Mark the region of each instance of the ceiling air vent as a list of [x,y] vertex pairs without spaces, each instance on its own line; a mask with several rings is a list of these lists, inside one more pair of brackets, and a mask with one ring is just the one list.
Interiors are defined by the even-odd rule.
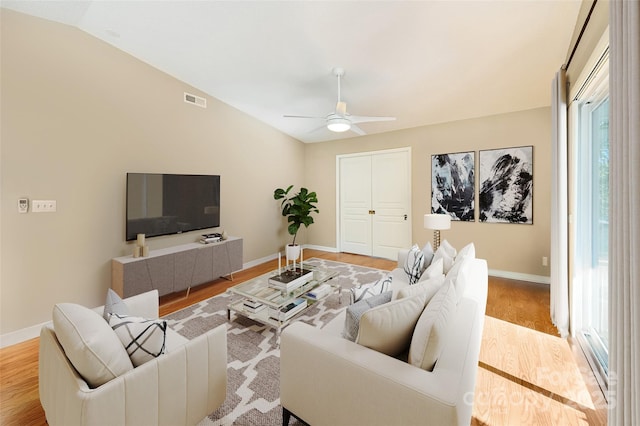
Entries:
[[196,105],[203,108],[206,108],[206,99],[195,95],[184,92],[184,102]]

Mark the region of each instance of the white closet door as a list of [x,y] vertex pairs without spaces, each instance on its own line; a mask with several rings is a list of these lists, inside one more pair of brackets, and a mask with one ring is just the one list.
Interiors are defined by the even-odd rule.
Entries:
[[340,159],[340,215],[341,251],[366,255],[371,255],[372,237],[372,216],[369,212],[371,208],[371,156],[344,157]]
[[340,166],[340,251],[386,258],[395,260],[399,249],[408,247],[411,243],[411,221],[409,216],[411,208],[410,165],[410,150],[395,150],[393,151],[341,157],[339,162]]

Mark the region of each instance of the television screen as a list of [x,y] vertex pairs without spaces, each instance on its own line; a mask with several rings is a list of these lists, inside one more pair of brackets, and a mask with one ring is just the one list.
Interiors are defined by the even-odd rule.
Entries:
[[146,173],[127,173],[126,232],[126,241],[136,240],[137,234],[142,233],[149,237],[173,234],[216,227],[220,227],[220,176],[212,175],[150,174]]

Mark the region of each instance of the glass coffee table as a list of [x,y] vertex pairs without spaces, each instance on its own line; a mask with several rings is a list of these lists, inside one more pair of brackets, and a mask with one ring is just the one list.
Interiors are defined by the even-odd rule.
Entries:
[[277,270],[257,277],[227,289],[227,293],[232,295],[231,301],[228,305],[228,320],[231,320],[231,312],[276,329],[278,336],[283,328],[319,301],[323,300],[333,294],[340,294],[341,288],[338,283],[333,284],[331,280],[338,275],[338,272],[304,264],[304,270],[310,273],[303,278],[305,282],[298,287],[291,290],[277,287],[277,283],[269,282],[273,277],[279,275]]

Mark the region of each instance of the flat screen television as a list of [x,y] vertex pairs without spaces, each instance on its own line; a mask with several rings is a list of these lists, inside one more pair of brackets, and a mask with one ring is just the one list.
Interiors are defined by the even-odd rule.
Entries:
[[126,241],[136,240],[137,234],[141,233],[151,237],[174,234],[220,226],[220,175],[155,174],[147,173],[127,173],[126,228]]

